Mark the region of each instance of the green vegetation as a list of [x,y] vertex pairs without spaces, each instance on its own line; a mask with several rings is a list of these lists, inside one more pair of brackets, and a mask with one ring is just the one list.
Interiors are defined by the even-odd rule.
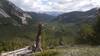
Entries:
[[[41,37],[42,42],[41,43],[43,50],[44,51],[40,52],[33,53],[33,56],[66,56],[64,55],[73,56],[100,56],[99,52],[100,50],[100,48],[96,46],[99,45],[100,45],[100,17],[98,14],[97,19],[97,20],[94,24],[93,19],[94,20],[92,17],[93,20],[87,20],[87,19],[92,19],[90,18],[85,19],[87,18],[84,18],[86,17],[80,18],[84,15],[79,16],[77,13],[78,19],[75,15],[76,19],[71,17],[67,18],[67,21],[66,18],[67,15],[65,13],[65,15],[60,17],[61,19],[64,18],[63,21],[59,22],[61,21],[54,19],[56,20],[52,22],[48,20],[43,21],[44,27],[43,25],[42,31],[42,35],[41,33],[42,39]],[[16,9],[14,8],[10,5],[8,5],[9,3],[2,0],[1,0],[3,4],[4,5],[0,7],[4,10],[6,10],[4,11],[12,17],[10,18],[8,18],[0,17],[0,52],[12,51],[17,49],[22,48],[26,46],[32,46],[34,42],[37,32],[38,28],[37,29],[37,24],[39,21],[39,19],[37,19],[42,17],[42,14],[39,18],[39,16],[35,16],[36,14],[31,18],[33,18],[32,20],[28,20],[28,19],[26,20],[30,23],[26,25],[22,24],[22,23],[21,19],[16,16],[17,15],[12,15],[11,10],[12,9]],[[87,47],[86,45],[91,46],[89,45],[93,45],[97,47]],[[79,45],[83,45],[83,44],[86,46],[79,47]],[[46,17],[47,18],[50,16]],[[81,13],[83,13],[82,11]],[[63,22],[64,20],[64,24]],[[69,20],[70,19],[72,20]]]
[[[85,44],[90,43],[90,37],[87,37],[90,35],[91,37],[93,33],[94,34],[93,28],[91,24],[82,24],[78,25],[73,23],[62,24],[64,23],[52,22],[54,23],[45,23],[43,27],[42,34],[42,47],[43,49],[54,48],[58,46],[67,46],[76,45],[78,43],[82,44],[85,43]],[[0,41],[1,45],[0,47],[0,51],[9,51],[24,47],[28,45],[31,45],[29,46],[33,45],[33,41],[34,42],[37,31],[37,26],[35,26],[35,24],[28,25],[24,26],[14,26],[11,24],[10,24],[6,23],[8,24],[1,24],[0,27],[0,37],[1,37]],[[83,38],[86,37],[86,39]],[[6,48],[4,47],[5,45],[6,47]],[[12,45],[15,44],[17,45]],[[81,25],[83,26],[80,26]],[[8,43],[10,44],[7,44]]]
[[[64,24],[56,22],[52,22],[54,23],[45,23],[43,27],[42,34],[42,47],[43,49],[54,48],[58,46],[64,45],[62,46],[66,46],[70,45],[68,46],[76,45],[78,43],[83,44],[83,43],[87,44],[89,42],[85,42],[89,39],[85,39],[82,37],[87,37],[89,33],[90,34],[93,34],[90,32],[94,32],[92,30],[92,25],[87,24],[83,24],[83,26],[78,25],[73,23]],[[3,51],[9,51],[24,47],[28,45],[31,45],[29,46],[33,45],[33,41],[34,42],[37,31],[37,25],[36,27],[34,23],[33,27],[32,25],[22,26],[14,26],[10,24],[2,24],[4,25],[0,25],[0,30],[1,28],[0,33],[1,40],[0,38],[1,45],[0,48],[1,48],[0,50]],[[86,41],[82,43],[80,41]],[[85,35],[81,35],[81,33],[83,34]],[[4,47],[5,45],[6,47],[6,48]],[[62,41],[62,45],[61,43]],[[83,30],[80,30],[81,29]],[[7,44],[8,43],[10,44]],[[14,44],[16,45],[13,45]]]
[[78,36],[78,30],[79,32],[78,28],[77,30],[78,26],[76,26],[73,24],[68,24],[54,23],[49,23],[45,25],[43,29],[43,37],[45,40],[47,46],[51,48],[56,47],[54,46],[58,46],[61,44],[59,43],[61,39],[62,39],[62,40],[65,46],[66,45],[70,45],[75,44],[76,39]]
[[[33,44],[34,36],[35,38],[35,33],[33,32],[36,32],[31,29],[29,28],[31,27],[23,26],[14,26],[14,25],[9,23],[9,20],[7,23],[7,21],[4,23],[0,24],[0,52],[5,51],[10,51],[14,50],[25,47],[26,46],[32,45]],[[6,19],[5,18],[5,20],[6,20]],[[3,22],[3,21],[2,20],[2,22]],[[29,29],[30,29],[30,30],[29,31]],[[31,32],[31,30],[32,30],[32,31]]]

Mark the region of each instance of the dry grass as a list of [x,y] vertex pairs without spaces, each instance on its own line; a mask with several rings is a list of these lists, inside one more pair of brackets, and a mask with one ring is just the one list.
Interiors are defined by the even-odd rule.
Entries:
[[47,50],[40,52],[33,53],[33,56],[54,56],[58,54],[57,50],[55,49],[51,49],[53,50]]
[[72,48],[67,48],[63,49],[65,48],[59,49],[48,50],[46,51],[40,52],[35,54],[35,56],[100,56],[100,47],[70,47]]
[[74,47],[72,48],[68,48],[60,50],[59,51],[59,55],[55,55],[58,56],[100,56],[100,47]]

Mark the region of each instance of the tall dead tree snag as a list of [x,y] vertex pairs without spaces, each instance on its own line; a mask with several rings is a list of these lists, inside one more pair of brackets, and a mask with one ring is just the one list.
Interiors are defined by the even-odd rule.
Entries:
[[36,37],[35,43],[36,47],[35,45],[35,50],[33,51],[42,51],[41,42],[41,36],[42,28],[42,24],[39,24],[38,27],[38,31]]

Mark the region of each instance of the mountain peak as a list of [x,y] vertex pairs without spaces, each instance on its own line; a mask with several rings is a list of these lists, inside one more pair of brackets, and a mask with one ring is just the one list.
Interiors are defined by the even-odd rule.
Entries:
[[7,0],[0,0],[0,16],[4,17],[7,18],[5,17],[12,18],[11,21],[15,21],[13,23],[17,22],[17,24],[28,24],[28,23],[27,19],[31,19],[31,16],[25,12],[21,9],[11,2]]

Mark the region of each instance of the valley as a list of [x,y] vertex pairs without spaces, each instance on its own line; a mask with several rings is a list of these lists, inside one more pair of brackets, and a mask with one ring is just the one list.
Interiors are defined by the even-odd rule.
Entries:
[[[18,51],[20,52],[17,53],[23,53],[27,56],[28,56],[26,51],[29,51],[29,56],[33,55],[34,56],[100,56],[99,52],[100,50],[99,46],[100,44],[100,31],[99,33],[100,29],[100,10],[96,8],[93,8],[87,11],[80,11],[64,12],[46,12],[42,13],[30,11],[25,11],[20,8],[17,6],[12,2],[8,0],[0,0],[0,51],[1,55],[3,52],[4,54],[12,52],[12,53]],[[27,49],[26,47],[27,45],[28,47]],[[19,51],[20,50],[22,50],[22,52]],[[14,56],[13,53],[12,56]],[[10,55],[5,55],[8,56]],[[4,56],[3,54],[2,56]],[[25,48],[25,51],[24,49]]]

